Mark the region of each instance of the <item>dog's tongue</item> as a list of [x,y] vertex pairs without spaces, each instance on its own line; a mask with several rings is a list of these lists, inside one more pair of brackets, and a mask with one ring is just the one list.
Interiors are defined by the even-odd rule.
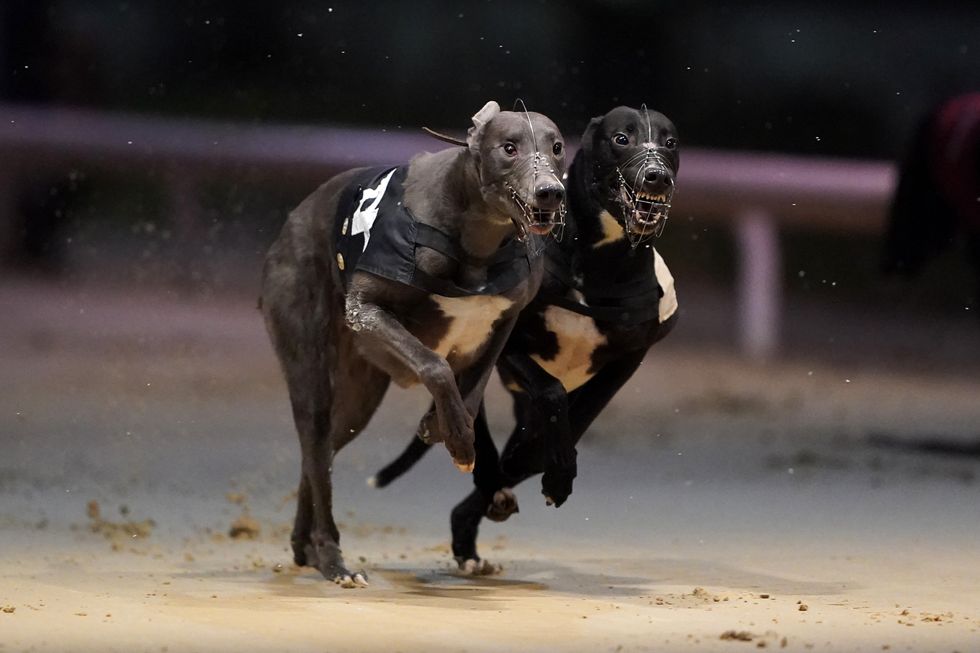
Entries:
[[536,224],[529,226],[529,231],[537,235],[547,235],[553,230],[554,226],[553,224]]

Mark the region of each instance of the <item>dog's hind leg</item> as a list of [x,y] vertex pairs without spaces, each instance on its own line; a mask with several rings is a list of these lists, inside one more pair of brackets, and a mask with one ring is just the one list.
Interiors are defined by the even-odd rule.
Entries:
[[352,574],[346,569],[339,549],[339,533],[332,514],[332,493],[331,470],[334,454],[356,435],[380,402],[388,383],[388,377],[362,360],[353,347],[350,334],[343,322],[343,296],[333,290],[330,278],[317,273],[315,260],[304,247],[309,240],[293,237],[286,227],[283,235],[271,251],[266,265],[262,303],[267,329],[283,369],[302,453],[302,466],[296,515],[291,541],[296,564],[317,567],[326,578],[348,586],[366,583],[364,575]]
[[388,384],[387,377],[363,361],[353,360],[356,356],[347,336],[341,333],[334,336],[325,361],[335,372],[330,375],[317,375],[311,385],[303,385],[303,381],[311,379],[306,364],[296,361],[285,368],[294,417],[302,449],[302,476],[299,487],[297,511],[291,540],[296,564],[315,566],[326,578],[346,587],[366,585],[366,574],[349,572],[344,563],[339,546],[340,535],[332,513],[332,489],[331,472],[335,454],[362,430],[383,396]]
[[297,493],[297,505],[293,528],[290,539],[295,564],[299,566],[306,566],[311,563],[307,551],[308,546],[312,549],[310,538],[313,523],[313,507],[309,483],[305,471],[301,470]]

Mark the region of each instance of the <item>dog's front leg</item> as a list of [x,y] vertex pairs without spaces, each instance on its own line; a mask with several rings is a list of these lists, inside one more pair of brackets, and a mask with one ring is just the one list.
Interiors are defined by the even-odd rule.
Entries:
[[604,408],[636,371],[645,357],[647,350],[638,350],[607,364],[593,377],[589,381],[572,392],[570,398],[570,414],[571,436],[573,443],[577,442]]
[[527,465],[534,465],[536,461],[522,459],[521,449],[543,451],[544,475],[542,479],[542,491],[549,505],[553,504],[557,507],[563,504],[571,493],[574,479],[577,474],[577,454],[569,420],[569,399],[564,387],[559,380],[549,374],[525,353],[517,351],[505,351],[499,362],[502,371],[527,393],[530,399],[529,420],[524,431],[517,435],[518,441],[508,444],[507,460],[503,464],[503,474],[517,478],[524,478]]
[[[353,331],[360,350],[372,362],[384,369],[392,358],[403,370],[384,370],[393,376],[398,376],[405,370],[410,371],[427,389],[433,397],[437,426],[457,467],[463,471],[472,471],[475,459],[473,421],[473,413],[469,412],[461,396],[452,370],[447,361],[420,342],[392,313],[360,296],[350,295],[347,301],[347,323]],[[388,356],[377,356],[382,351]]]
[[459,388],[467,408],[472,416],[477,414],[483,401],[485,389],[491,374],[512,332],[517,320],[518,314],[516,310],[512,315],[506,315],[494,325],[490,340],[481,356],[460,375]]
[[[491,337],[479,358],[471,364],[459,375],[458,388],[469,415],[476,419],[481,407],[486,386],[493,369],[513,329],[517,319],[517,312],[504,316],[494,325]],[[420,422],[417,432],[418,437],[427,443],[437,442],[439,435],[433,433],[433,420],[438,418],[438,413],[431,408]],[[496,451],[488,430],[484,428],[476,430],[475,437],[484,440],[476,445],[477,449]],[[483,472],[477,482],[477,486],[489,488],[491,482],[481,483],[479,479],[495,479],[496,474],[490,474],[490,465],[483,465]]]

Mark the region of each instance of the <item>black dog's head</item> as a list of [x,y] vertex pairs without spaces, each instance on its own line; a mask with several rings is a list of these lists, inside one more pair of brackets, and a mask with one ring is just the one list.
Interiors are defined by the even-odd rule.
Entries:
[[565,190],[561,180],[565,169],[564,140],[558,129],[550,119],[538,113],[501,111],[497,103],[490,101],[473,118],[473,125],[468,131],[467,144],[476,164],[481,182],[481,193],[486,203],[502,214],[510,217],[522,239],[530,232],[544,236],[560,221],[564,211]]
[[592,118],[582,138],[582,152],[592,167],[593,187],[597,193],[599,202],[624,228],[632,240],[662,232],[667,220],[677,172],[679,168],[679,144],[676,128],[667,117],[657,111],[620,106],[600,117]]

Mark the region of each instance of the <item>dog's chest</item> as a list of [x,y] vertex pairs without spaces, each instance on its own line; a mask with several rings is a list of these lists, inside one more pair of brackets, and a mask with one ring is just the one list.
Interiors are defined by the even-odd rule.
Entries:
[[554,306],[548,306],[542,313],[545,330],[553,334],[556,340],[557,350],[554,356],[546,358],[538,354],[531,354],[531,358],[548,373],[560,381],[568,393],[586,383],[594,374],[593,357],[596,350],[607,343],[607,337],[598,329],[594,320],[590,317]]
[[446,359],[455,369],[479,355],[491,337],[495,324],[512,305],[514,301],[504,296],[496,295],[477,295],[462,297],[448,297],[431,295],[430,299],[435,305],[437,314],[436,318],[441,327],[426,344],[435,352]]

